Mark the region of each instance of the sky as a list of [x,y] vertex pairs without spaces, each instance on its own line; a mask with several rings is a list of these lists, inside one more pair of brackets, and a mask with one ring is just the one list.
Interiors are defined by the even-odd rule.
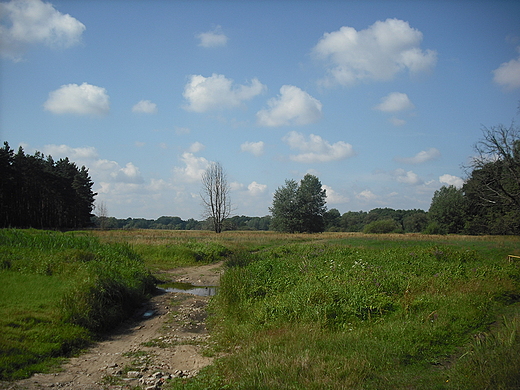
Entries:
[[465,168],[474,153],[473,145],[482,138],[482,129],[519,120],[520,88],[520,1],[283,1],[52,0],[13,0],[0,2],[0,139],[16,150],[21,145],[27,153],[41,152],[56,159],[65,157],[89,169],[97,204],[104,203],[109,216],[155,219],[163,215],[202,219],[201,175],[211,162],[220,162],[227,175],[234,215],[268,216],[274,192],[289,179],[300,181],[307,172],[318,177],[327,193],[327,206],[342,212],[383,208],[428,210],[434,192],[446,184],[461,187],[468,174]]

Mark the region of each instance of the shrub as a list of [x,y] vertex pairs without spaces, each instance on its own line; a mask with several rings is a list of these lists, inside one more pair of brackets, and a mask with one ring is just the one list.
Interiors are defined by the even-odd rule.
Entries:
[[384,220],[380,220],[372,222],[365,226],[363,230],[364,234],[379,234],[392,233],[397,231],[398,229],[397,223],[391,219]]

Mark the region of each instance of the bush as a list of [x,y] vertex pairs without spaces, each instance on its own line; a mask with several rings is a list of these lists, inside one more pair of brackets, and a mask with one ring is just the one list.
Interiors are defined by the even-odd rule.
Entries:
[[380,220],[372,222],[365,226],[362,233],[369,234],[383,234],[397,232],[398,228],[397,224],[394,220],[390,219]]

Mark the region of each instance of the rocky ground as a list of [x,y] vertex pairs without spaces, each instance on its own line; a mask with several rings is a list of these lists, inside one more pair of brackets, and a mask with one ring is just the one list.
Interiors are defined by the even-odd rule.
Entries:
[[[114,389],[158,389],[170,377],[189,377],[197,374],[200,369],[212,363],[213,358],[204,356],[202,350],[211,341],[205,326],[206,313],[205,309],[210,297],[202,297],[184,293],[162,292],[156,295],[139,310],[132,318],[81,355],[70,359],[62,366],[60,371],[52,374],[35,374],[30,378],[13,383],[4,383],[1,387],[14,390],[56,388],[87,390]],[[222,263],[207,266],[191,267],[173,270],[165,275],[165,279],[185,282],[200,286],[218,286]]]

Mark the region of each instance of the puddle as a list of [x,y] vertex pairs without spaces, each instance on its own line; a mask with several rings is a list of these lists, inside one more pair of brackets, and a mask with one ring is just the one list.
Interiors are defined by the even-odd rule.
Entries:
[[191,284],[187,283],[173,282],[175,283],[170,283],[158,285],[157,287],[167,292],[187,293],[199,296],[212,296],[216,295],[218,287],[212,286],[195,286]]

